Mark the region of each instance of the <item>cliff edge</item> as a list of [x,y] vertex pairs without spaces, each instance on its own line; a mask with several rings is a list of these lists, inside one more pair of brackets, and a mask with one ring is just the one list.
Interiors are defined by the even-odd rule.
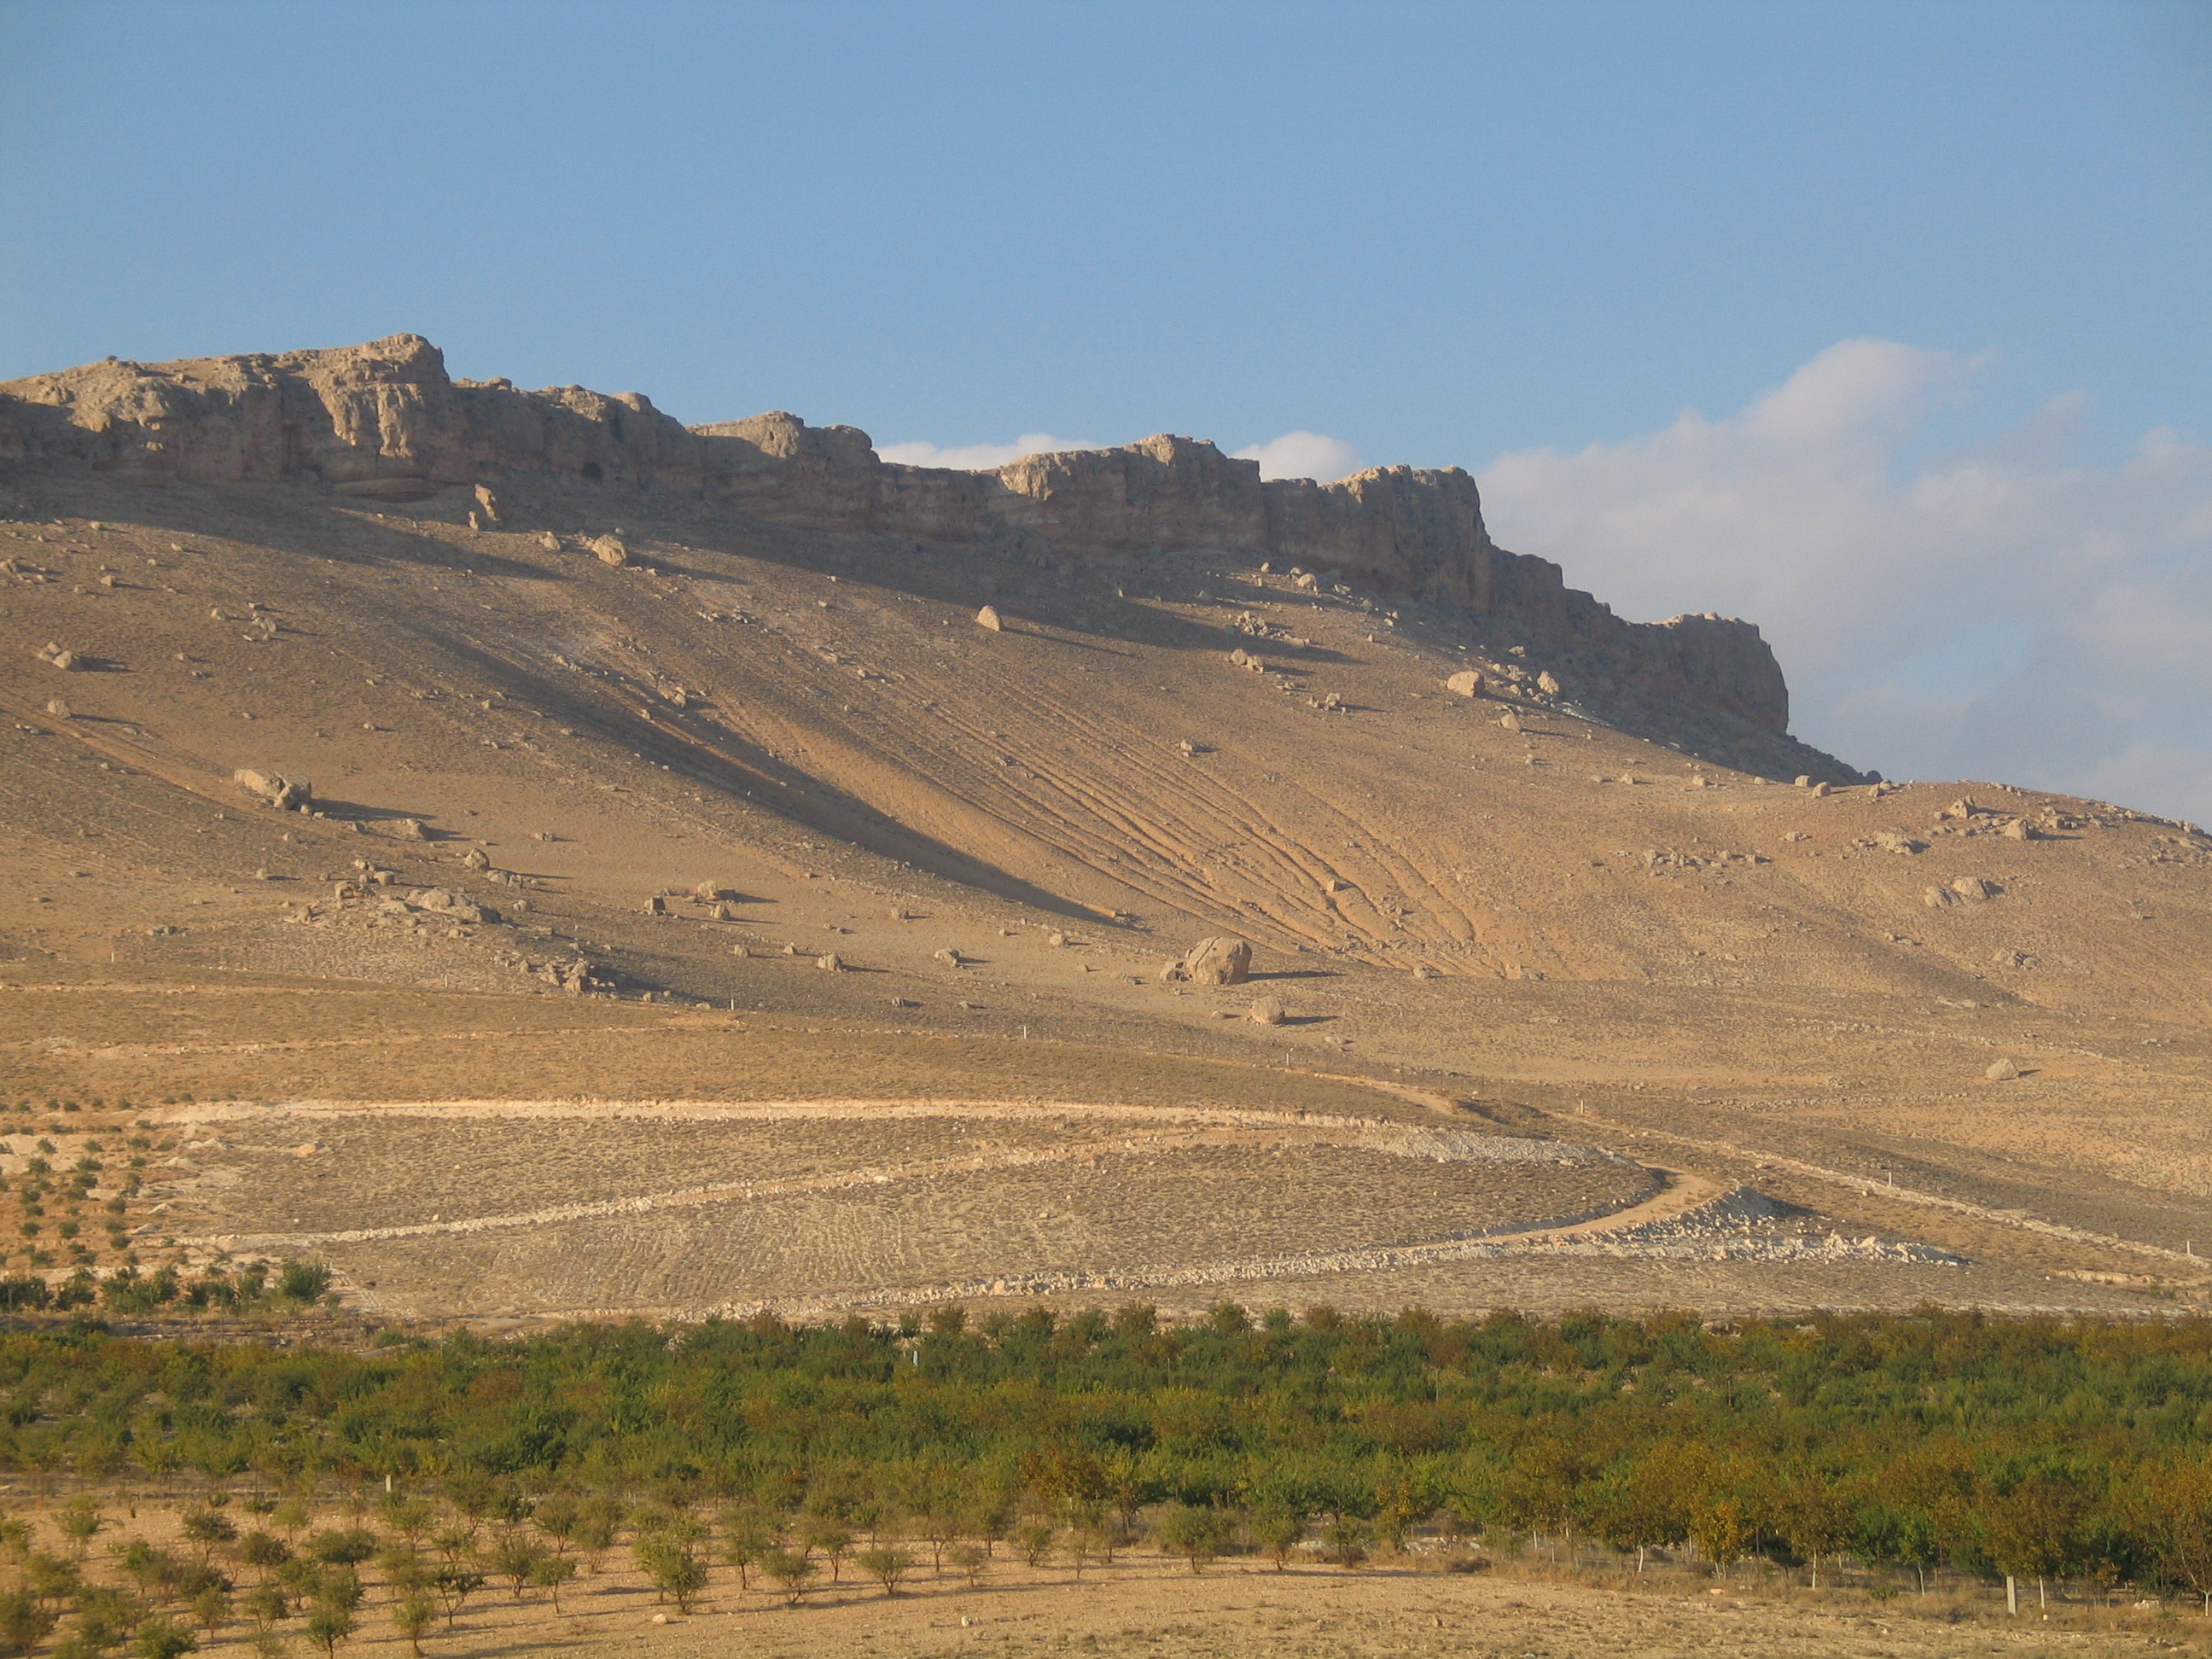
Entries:
[[0,461],[84,465],[147,483],[295,481],[370,500],[417,501],[451,487],[533,475],[609,490],[672,492],[777,524],[954,544],[1015,538],[1069,558],[1198,551],[1274,559],[1510,621],[1534,641],[1601,657],[1615,674],[1654,693],[1782,735],[1788,730],[1787,686],[1771,651],[1753,623],[1708,615],[1633,624],[1565,582],[1558,565],[1498,548],[1486,531],[1476,482],[1464,470],[1377,467],[1335,482],[1261,481],[1257,463],[1224,455],[1211,441],[1162,434],[1116,448],[1027,456],[992,474],[885,464],[857,428],[811,426],[787,412],[687,428],[636,393],[606,395],[573,386],[526,392],[504,380],[453,380],[438,348],[416,335],[401,335],[351,348],[144,363],[112,360],[0,384]]

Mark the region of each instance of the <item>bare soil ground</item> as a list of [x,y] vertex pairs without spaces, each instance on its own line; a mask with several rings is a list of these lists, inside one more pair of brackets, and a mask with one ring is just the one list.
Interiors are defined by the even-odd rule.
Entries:
[[[1244,1300],[1482,1308],[1972,1304],[2157,1311],[2206,1300],[2212,1184],[2212,842],[2120,807],[1974,782],[1813,793],[1760,775],[1759,741],[1652,716],[1632,735],[1539,700],[1449,697],[1441,680],[1471,660],[1577,672],[1486,622],[1377,595],[1304,592],[1256,567],[1135,559],[1050,571],[1018,557],[778,530],[636,497],[618,505],[637,568],[612,570],[574,550],[617,507],[605,495],[514,489],[503,529],[471,530],[460,496],[386,511],[287,487],[147,489],[106,477],[15,473],[0,507],[0,1082],[4,1271],[206,1255],[252,1234],[323,1241],[349,1291],[397,1316],[509,1318],[811,1297],[827,1307],[944,1286],[1103,1299],[1081,1268],[1175,1307],[1223,1294],[1172,1270],[1280,1257]],[[1492,1259],[1409,1260],[1378,1249],[1640,1203],[1650,1183],[1621,1164],[1430,1164],[1355,1148],[1184,1146],[836,1186],[854,1171],[943,1158],[951,1130],[856,1117],[770,1131],[632,1121],[620,1103],[815,1100],[1237,1109],[1486,1129],[1601,1152],[1808,1212],[1688,1254],[1681,1240],[1549,1241]],[[605,1123],[434,1122],[384,1108],[457,1100],[592,1103]],[[1162,981],[1162,965],[1218,931],[1254,941],[1254,982],[1224,989]],[[275,812],[230,781],[242,765],[311,777],[319,815]],[[201,1115],[224,1101],[328,1109],[312,1128],[221,1127]],[[332,1242],[326,1236],[544,1212],[530,1226]],[[1266,674],[1230,662],[1254,617],[1297,640]],[[661,1205],[708,1184],[813,1181],[820,1190]],[[36,656],[52,640],[98,665],[62,674]],[[971,621],[988,597],[1012,624],[990,635]],[[1244,1018],[1256,996],[1281,1002],[1280,1024]],[[621,1217],[554,1212],[651,1198]]]
[[[1641,1575],[1632,1558],[1600,1552],[1568,1568],[1555,1541],[1533,1550],[1525,1538],[1477,1546],[1420,1534],[1406,1551],[1343,1569],[1306,1547],[1280,1571],[1265,1557],[1231,1553],[1194,1575],[1182,1560],[1134,1546],[1077,1571],[1056,1553],[1034,1567],[1000,1544],[973,1583],[951,1564],[933,1571],[927,1543],[908,1540],[911,1566],[892,1597],[848,1561],[833,1583],[826,1566],[797,1606],[756,1572],[743,1589],[733,1569],[718,1565],[689,1615],[659,1595],[621,1543],[587,1560],[557,1597],[489,1582],[422,1639],[430,1659],[491,1659],[510,1654],[653,1655],[670,1659],[972,1656],[1010,1659],[1073,1653],[1196,1659],[1419,1659],[1468,1653],[1486,1659],[1667,1659],[1723,1651],[1774,1659],[1981,1659],[2015,1654],[2106,1656],[2212,1652],[2212,1626],[2187,1599],[2122,1602],[2085,1584],[2053,1584],[2046,1603],[2026,1585],[2020,1614],[2008,1615],[2001,1588],[1943,1576],[1923,1590],[1909,1574],[1828,1573],[1812,1589],[1802,1570],[1741,1566],[1718,1578],[1705,1565],[1655,1556]],[[180,1537],[176,1499],[118,1487],[98,1492],[108,1524],[82,1560],[92,1582],[126,1583],[106,1547],[137,1538],[197,1556]],[[346,1653],[400,1659],[410,1649],[391,1623],[394,1595],[373,1566]],[[242,1611],[201,1637],[201,1652],[237,1659],[256,1651]],[[9,1488],[9,1510],[52,1542],[52,1501]],[[355,1526],[369,1518],[339,1505],[317,1505],[316,1527]],[[245,1585],[257,1575],[218,1556]],[[295,1621],[278,1629],[300,1650]]]

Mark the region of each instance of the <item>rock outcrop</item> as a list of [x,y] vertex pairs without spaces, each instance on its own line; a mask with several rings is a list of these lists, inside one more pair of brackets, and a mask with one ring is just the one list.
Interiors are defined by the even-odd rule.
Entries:
[[[673,491],[785,526],[957,544],[1015,538],[1072,559],[1196,551],[1277,560],[1508,620],[1533,643],[1596,654],[1618,675],[1660,695],[1785,732],[1787,689],[1771,651],[1753,625],[1708,614],[1633,624],[1565,583],[1556,564],[1498,549],[1487,536],[1474,479],[1461,469],[1375,468],[1335,482],[1261,481],[1257,463],[1224,455],[1211,442],[1163,434],[1119,448],[1030,456],[988,474],[884,464],[861,430],[811,427],[784,411],[686,428],[640,395],[451,380],[435,346],[406,334],[357,347],[143,364],[114,360],[0,384],[0,461],[78,463],[149,483],[298,481],[366,500],[419,501],[446,489],[469,489],[486,520],[514,517],[491,485],[533,476],[619,490]],[[611,564],[627,560],[618,543],[592,548]]]
[[1219,934],[1199,941],[1178,961],[1170,964],[1163,971],[1163,979],[1208,986],[1231,986],[1245,982],[1249,977],[1252,957],[1251,945],[1243,939]]

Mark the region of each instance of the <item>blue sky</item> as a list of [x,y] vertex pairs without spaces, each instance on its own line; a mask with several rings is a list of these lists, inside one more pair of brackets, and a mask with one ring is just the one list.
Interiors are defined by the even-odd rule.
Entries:
[[[1788,598],[1743,572],[1822,556],[1770,518],[1767,543],[1706,562],[1689,533],[1639,540],[1624,477],[1691,410],[1724,437],[1816,363],[1872,373],[1890,401],[1845,401],[1873,456],[1854,499],[1878,520],[1977,457],[2029,495],[2075,474],[2124,483],[2151,434],[2179,434],[2184,457],[2154,507],[2078,490],[2079,550],[2126,518],[2162,616],[2205,585],[2200,447],[2212,421],[2212,7],[2188,5],[1079,5],[41,4],[0,3],[0,378],[114,354],[144,359],[344,343],[410,329],[441,343],[455,373],[642,392],[687,422],[784,408],[866,428],[882,445],[1007,446],[1028,433],[1109,443],[1172,429],[1243,447],[1304,430],[1358,461],[1465,465],[1484,474],[1500,540],[1551,556],[1630,613]],[[1940,639],[1830,684],[1807,614],[1768,613],[1813,737],[1897,773],[2021,761],[1953,708],[2033,671],[2033,641],[1944,677]],[[2212,733],[2162,701],[2154,748],[2185,756],[2152,777],[2094,741],[2044,781],[2110,778],[2212,817]],[[1974,639],[2048,634],[2086,601],[2070,589],[2040,614],[1972,617]],[[1529,491],[1543,481],[1617,501],[1610,528]],[[1850,341],[1893,343],[1917,358],[1823,359]],[[1765,450],[1717,440],[1698,453],[1740,470]],[[1919,528],[1936,557],[1963,521],[1939,517]],[[1899,617],[1944,602],[1918,589],[1896,595]],[[1907,701],[1878,721],[1863,711],[1873,692]]]

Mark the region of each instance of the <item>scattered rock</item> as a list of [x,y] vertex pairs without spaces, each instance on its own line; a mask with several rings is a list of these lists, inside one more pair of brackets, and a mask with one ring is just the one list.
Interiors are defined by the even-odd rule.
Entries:
[[817,957],[814,964],[817,969],[834,972],[843,971],[846,965],[842,957],[834,951]]
[[657,915],[666,915],[669,912],[666,899],[663,895],[654,894],[647,899],[645,908],[647,914]]
[[1515,712],[1509,710],[1500,717],[1498,723],[1504,729],[1513,732],[1518,732],[1523,729],[1522,724]]
[[1254,1023],[1270,1027],[1283,1025],[1286,1018],[1286,1011],[1279,1000],[1272,997],[1262,997],[1255,1000],[1249,1012],[1248,1018]]
[[474,903],[460,890],[433,887],[421,890],[404,896],[402,901],[406,908],[434,913],[445,919],[458,922],[474,923],[497,920],[495,914]]
[[2041,838],[2038,832],[2027,820],[2015,818],[2004,825],[2002,833],[2008,838],[2018,841],[2029,841]]
[[1547,670],[1538,674],[1536,684],[1540,690],[1547,697],[1558,697],[1563,690],[1562,684]]
[[473,489],[478,511],[484,523],[496,525],[501,521],[502,514],[498,498],[489,487],[480,483]]
[[560,538],[552,532],[549,531],[541,533],[538,538],[538,544],[543,550],[550,553],[557,553],[561,548]]
[[933,959],[945,965],[957,968],[965,965],[968,960],[958,950],[949,947],[938,950],[933,953]]
[[994,605],[987,604],[979,610],[975,617],[975,624],[988,631],[999,632],[1004,631],[1004,623],[1000,613]]
[[1170,964],[1162,973],[1163,979],[1204,985],[1225,986],[1243,983],[1249,978],[1252,951],[1249,942],[1230,936],[1218,934],[1198,942],[1180,961]]
[[1452,675],[1444,683],[1445,689],[1452,693],[1470,698],[1475,698],[1482,696],[1485,687],[1484,677],[1479,672],[1469,669]]
[[720,901],[714,904],[710,912],[710,919],[720,921],[733,921],[739,919],[739,912],[735,905],[726,901]]
[[1310,572],[1300,572],[1293,577],[1293,585],[1298,589],[1309,591],[1315,590],[1318,585],[1318,580],[1315,574]]
[[1879,850],[1910,855],[1917,854],[1925,850],[1927,843],[1899,831],[1879,831],[1872,839],[1872,845]]
[[396,820],[387,821],[386,827],[390,834],[399,839],[413,841],[424,841],[428,839],[428,830],[420,819],[410,817],[404,817]]
[[489,867],[491,861],[486,853],[480,848],[473,848],[459,860],[463,866],[473,871],[482,871]]
[[603,563],[617,568],[626,567],[629,562],[629,553],[626,544],[618,536],[604,535],[588,539],[584,545]]
[[73,711],[70,705],[63,699],[53,699],[46,703],[46,711],[52,717],[62,720],[68,720],[73,718]]
[[1984,902],[1999,896],[2003,890],[1993,881],[1977,876],[1961,876],[1950,883],[1948,890],[1960,900],[1968,903]]
[[1432,980],[1438,976],[1436,969],[1425,963],[1415,963],[1411,969],[1411,975],[1413,979],[1420,981]]
[[1794,778],[1794,786],[1800,788],[1812,788],[1814,781],[1809,775],[1801,775]]
[[730,895],[730,890],[719,883],[709,880],[696,884],[690,894],[695,902],[703,903],[717,903]]
[[1984,1074],[1986,1079],[1994,1082],[2017,1080],[2023,1074],[2017,1064],[2008,1057],[2002,1057],[1987,1067]]

